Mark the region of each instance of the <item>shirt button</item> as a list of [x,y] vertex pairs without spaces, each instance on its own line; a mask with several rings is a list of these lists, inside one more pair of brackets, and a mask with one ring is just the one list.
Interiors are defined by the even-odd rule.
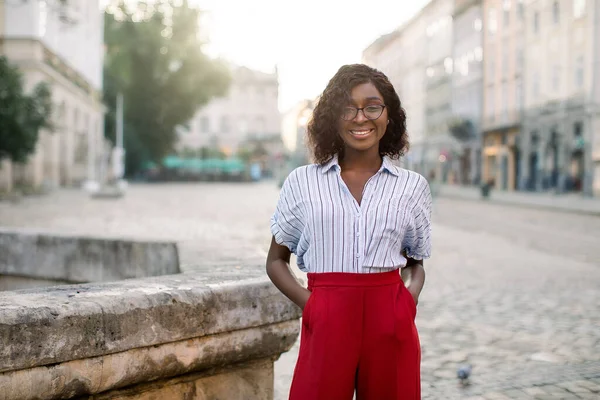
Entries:
[[356,237],[360,237],[360,232],[357,232],[356,235]]
[[356,258],[360,258],[360,254],[357,253],[356,256]]

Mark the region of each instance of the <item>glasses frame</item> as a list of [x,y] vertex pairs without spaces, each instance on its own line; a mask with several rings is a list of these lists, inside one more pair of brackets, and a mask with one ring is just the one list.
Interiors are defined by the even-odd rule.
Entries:
[[[375,105],[369,105],[365,107],[359,108],[347,106],[342,109],[341,118],[342,120],[347,121],[351,121],[355,119],[358,115],[358,112],[361,111],[366,119],[372,121],[376,120],[381,117],[382,114],[386,107],[386,105],[384,104],[379,104]],[[379,115],[375,118],[369,118],[366,114],[364,110],[369,107],[380,107],[381,111]],[[347,109],[354,109],[355,111],[354,115],[352,118],[348,119],[344,118],[344,110],[346,110]]]

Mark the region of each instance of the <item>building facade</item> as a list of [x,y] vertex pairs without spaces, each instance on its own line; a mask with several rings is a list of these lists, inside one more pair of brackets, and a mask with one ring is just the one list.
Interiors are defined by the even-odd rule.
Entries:
[[600,36],[598,0],[528,0],[525,7],[525,32],[524,39],[527,50],[525,54],[525,110],[523,126],[521,163],[523,167],[520,184],[522,189],[531,190],[582,191],[588,194],[600,192],[599,118],[600,95],[597,82],[600,71],[598,56]]
[[416,171],[423,172],[423,159],[425,131],[425,86],[424,76],[427,42],[423,34],[426,22],[424,18],[416,16],[394,31],[379,38],[363,51],[362,62],[384,72],[398,93],[407,118],[406,122],[410,145],[409,151],[400,163],[405,167]]
[[103,17],[98,0],[61,0],[17,2],[0,1],[0,52],[23,72],[25,89],[29,92],[39,81],[49,82],[52,90],[54,131],[41,131],[36,150],[25,165],[14,165],[4,160],[1,172],[5,188],[9,188],[12,182],[37,187],[43,185],[52,187],[73,185],[98,180],[104,152],[104,108],[102,104],[103,28]]
[[[415,17],[392,33],[381,37],[363,52],[363,61],[386,72],[400,93],[406,109],[412,145],[407,165],[429,177],[435,176],[445,183],[472,183],[491,182],[497,190],[530,190],[581,191],[587,195],[600,194],[600,0],[431,0]],[[416,73],[419,66],[423,74]]]
[[297,103],[289,110],[284,113],[282,117],[282,124],[281,128],[282,136],[282,140],[289,158],[291,166],[297,166],[306,164],[311,162],[311,156],[307,141],[307,127],[312,115],[316,101],[306,99]]
[[281,119],[278,107],[278,74],[255,71],[245,67],[233,67],[232,72],[232,82],[227,95],[223,97],[214,99],[208,104],[199,110],[189,125],[189,129],[181,130],[178,137],[177,150],[182,152],[186,149],[197,150],[204,148],[220,149],[227,155],[234,155],[243,143],[247,141],[281,136]]
[[482,125],[481,119],[483,108],[483,33],[482,0],[456,0],[454,14],[453,54],[452,93],[451,107],[453,120],[454,136],[461,144],[461,152],[457,160],[458,182],[465,184],[477,184],[481,181]]
[[424,34],[426,27],[426,21],[419,14],[400,27],[400,34],[398,38],[398,72],[393,82],[398,92],[407,117],[407,131],[409,136],[410,148],[405,158],[405,167],[425,174],[424,163],[424,154],[426,150],[425,141],[425,69],[427,50],[427,39]]
[[453,24],[454,0],[433,0],[423,9],[423,16],[427,22],[425,33],[427,40],[425,67],[425,136],[424,143],[426,150],[424,156],[425,170],[426,176],[437,179],[442,182],[453,183],[458,181],[459,177],[458,169],[460,165],[459,161],[462,151],[459,143],[449,132],[448,124],[452,117],[452,78],[454,69],[453,54],[453,43],[454,28]]
[[523,110],[524,66],[525,49],[523,39],[525,32],[525,3],[521,0],[484,0],[483,14],[484,22],[484,47],[483,126],[484,136],[483,181],[493,182],[495,189],[514,190],[519,187],[519,178],[523,172],[522,167],[520,148]]

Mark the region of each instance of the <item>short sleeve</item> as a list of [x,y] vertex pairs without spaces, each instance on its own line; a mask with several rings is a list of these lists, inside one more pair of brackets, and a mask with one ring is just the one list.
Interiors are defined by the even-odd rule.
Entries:
[[295,172],[292,172],[286,179],[283,184],[280,192],[280,196],[274,213],[271,219],[271,231],[277,243],[284,246],[288,247],[292,253],[296,254],[298,244],[305,226],[303,209],[301,207],[299,187]]
[[409,219],[403,242],[403,249],[408,257],[414,259],[419,260],[428,259],[431,255],[431,219],[432,199],[429,185],[426,179],[419,175],[419,181],[417,182],[413,197],[413,201],[409,203],[411,208],[409,215]]

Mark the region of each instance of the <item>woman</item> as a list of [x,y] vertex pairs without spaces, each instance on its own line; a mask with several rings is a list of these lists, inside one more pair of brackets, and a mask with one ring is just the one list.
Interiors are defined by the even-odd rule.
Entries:
[[[430,220],[431,196],[427,181],[420,175],[393,165],[391,160],[403,155],[408,146],[405,114],[395,90],[384,74],[365,65],[344,65],[329,82],[318,102],[308,127],[308,135],[316,164],[296,168],[283,183],[277,207],[271,221],[272,241],[267,260],[267,274],[283,294],[303,309],[301,343],[290,394],[291,400],[351,400],[355,391],[358,400],[420,399],[420,345],[414,321],[418,298],[424,284],[425,275],[422,260],[430,256]],[[303,288],[289,271],[290,253],[296,254],[299,268],[308,273],[308,289]],[[410,273],[410,283],[407,288],[401,280],[400,269]]]

